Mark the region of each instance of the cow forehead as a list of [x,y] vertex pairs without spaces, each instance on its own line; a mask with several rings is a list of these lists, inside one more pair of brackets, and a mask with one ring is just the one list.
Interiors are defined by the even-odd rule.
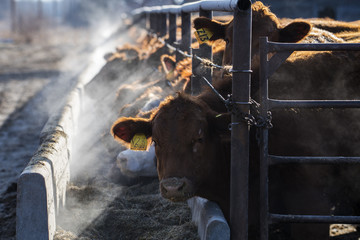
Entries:
[[153,137],[163,137],[168,136],[168,137],[176,135],[176,139],[177,138],[185,139],[184,138],[194,137],[194,135],[198,135],[203,134],[207,126],[206,110],[201,106],[197,105],[192,102],[180,102],[180,104],[174,102],[168,106],[162,106],[161,108],[153,119],[152,122]]
[[189,113],[183,116],[180,114],[163,113],[159,114],[153,122],[153,136],[177,135],[178,138],[184,138],[191,137],[194,135],[199,135],[203,134],[207,125],[206,117],[199,114],[193,113],[194,114]]

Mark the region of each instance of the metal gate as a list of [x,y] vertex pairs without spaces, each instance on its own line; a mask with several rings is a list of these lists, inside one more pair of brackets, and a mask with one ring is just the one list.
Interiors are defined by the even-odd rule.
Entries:
[[[360,108],[360,100],[344,100],[340,101],[336,100],[281,100],[269,99],[268,86],[268,79],[285,60],[295,51],[332,51],[347,50],[360,51],[360,44],[293,44],[269,42],[267,36],[260,39],[260,94],[261,114],[266,117],[267,111],[277,108]],[[360,223],[360,216],[334,216],[312,215],[295,215],[275,214],[269,212],[269,191],[268,184],[269,178],[268,174],[269,166],[282,163],[300,163],[315,164],[320,163],[325,164],[360,163],[360,157],[299,157],[279,156],[269,155],[268,148],[268,129],[264,128],[261,130],[260,159],[260,214],[261,236],[261,240],[267,240],[269,236],[269,225],[277,222],[300,223]],[[271,59],[268,59],[268,53],[277,52]]]

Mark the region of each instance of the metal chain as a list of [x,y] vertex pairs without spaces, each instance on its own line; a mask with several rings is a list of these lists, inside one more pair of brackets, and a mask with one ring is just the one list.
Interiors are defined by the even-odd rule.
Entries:
[[[260,114],[260,104],[255,101],[256,100],[252,99],[251,98],[249,102],[234,102],[232,99],[232,95],[230,94],[229,93],[226,106],[229,112],[230,112],[236,115],[241,118],[244,122],[250,126],[254,126],[258,128],[265,128],[269,129],[273,127],[272,122],[272,113],[269,111],[267,111],[267,115],[265,117]],[[236,105],[250,105],[250,113],[243,112],[237,107],[234,106]],[[231,123],[229,127],[231,130],[231,126],[235,124],[240,124],[238,123]]]
[[[254,126],[258,128],[265,128],[269,129],[273,127],[272,122],[272,113],[269,111],[267,111],[267,116],[265,117],[261,116],[260,111],[260,104],[255,101],[256,100],[252,99],[251,98],[249,102],[235,102],[232,100],[232,96],[233,95],[229,94],[227,99],[224,98],[212,85],[203,75],[202,78],[211,89],[221,100],[225,105],[228,111],[238,116],[246,123],[250,126]],[[249,113],[242,112],[239,108],[235,107],[235,105],[250,105],[251,108]],[[231,123],[229,129],[231,129],[232,124],[239,124],[237,123]]]
[[[273,127],[272,122],[272,114],[269,110],[266,117],[260,115],[260,104],[255,101],[254,99],[250,99],[250,102],[233,102],[231,93],[228,95],[228,99],[225,100],[216,90],[212,85],[205,77],[201,76],[202,78],[209,86],[220,99],[224,102],[226,107],[228,111],[240,117],[244,122],[250,126],[254,126],[258,128],[265,128],[269,129]],[[170,49],[178,52],[184,56],[190,58],[194,57],[200,61],[204,65],[209,67],[213,67],[219,69],[221,69],[229,73],[252,73],[252,70],[235,70],[231,68],[226,67],[215,64],[207,59],[203,59],[196,55],[188,54],[178,48],[176,48],[165,42],[165,40],[161,38],[154,33],[150,34],[153,38],[154,37],[163,44]],[[238,107],[234,107],[235,104],[240,105],[250,105],[251,108],[249,113],[242,112]],[[235,124],[240,124],[238,123],[232,123],[228,126],[231,131],[231,126]]]
[[228,73],[252,73],[252,70],[235,70],[231,68],[218,65],[214,63],[207,59],[204,59],[200,57],[195,54],[194,55],[185,53],[185,52],[167,43],[166,42],[163,38],[159,37],[157,34],[153,33],[152,33],[148,30],[149,33],[148,34],[153,37],[157,39],[160,42],[173,51],[179,52],[182,55],[189,58],[193,58],[193,57],[200,61],[204,66],[220,69]]

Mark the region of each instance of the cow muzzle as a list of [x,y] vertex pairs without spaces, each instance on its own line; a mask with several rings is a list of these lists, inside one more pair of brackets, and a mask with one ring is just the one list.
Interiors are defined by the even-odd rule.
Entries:
[[182,201],[184,201],[194,196],[194,188],[192,182],[186,178],[180,178],[175,177],[171,178],[167,178],[160,181],[160,192],[162,196],[163,197],[175,202]]

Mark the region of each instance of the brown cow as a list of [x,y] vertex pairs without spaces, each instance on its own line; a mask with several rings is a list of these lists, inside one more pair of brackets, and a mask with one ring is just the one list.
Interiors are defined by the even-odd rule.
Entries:
[[[357,120],[359,113],[355,110],[298,110],[273,111],[274,128],[270,132],[270,153],[277,155],[314,155],[318,156],[325,155],[332,155],[359,156],[359,150],[354,146],[354,142],[358,142],[359,128]],[[360,52],[296,52],[276,71],[269,81],[270,97],[280,99],[359,99]],[[269,201],[272,210],[276,209],[282,211],[280,206],[276,207],[276,200],[282,200],[286,208],[298,213],[313,213],[330,214],[331,204],[335,204],[337,214],[354,214],[359,197],[358,189],[351,192],[352,200],[346,199],[350,202],[346,207],[338,201],[332,199],[336,193],[335,189],[340,190],[349,188],[350,184],[347,167],[317,166],[298,166],[299,171],[287,167],[273,168],[271,176],[274,183],[271,187],[277,187],[276,181],[280,187],[282,182],[286,182],[286,188],[272,192],[280,194],[275,199]],[[261,2],[255,2],[253,6],[253,35],[252,64],[254,72],[252,76],[252,97],[258,100],[258,63],[257,52],[253,49],[258,47],[258,40],[255,36],[268,36],[271,41],[279,41],[294,42],[281,37],[280,32],[287,28],[280,28],[276,17]],[[194,21],[195,28],[209,28],[214,32],[213,40],[221,38],[227,42],[224,58],[224,63],[232,64],[232,22],[222,23],[203,18],[199,18]],[[314,201],[323,201],[323,206],[309,204],[313,209],[305,208],[304,199],[300,200],[305,188],[300,185],[299,178],[315,188],[306,191]],[[286,177],[282,178],[277,176],[286,176],[286,171],[295,174],[290,178]],[[264,30],[263,26],[273,26],[274,34],[268,31],[269,27]],[[332,190],[328,190],[325,185],[333,181]],[[298,206],[289,206],[295,199]],[[334,181],[334,176],[338,176],[342,181]],[[265,24],[260,21],[267,21],[272,23]],[[329,229],[323,228],[325,234]],[[287,26],[300,22],[296,21]],[[346,117],[341,120],[341,115]],[[302,22],[299,26],[304,26]],[[298,187],[288,187],[292,185]]]
[[[224,123],[229,119],[225,116],[218,116],[218,114],[226,112],[225,106],[211,91],[206,91],[198,96],[191,96],[184,93],[180,93],[175,97],[171,97],[162,103],[157,111],[155,111],[149,119],[135,118],[128,118],[124,117],[117,120],[114,124],[111,131],[115,139],[126,145],[129,144],[133,137],[137,133],[143,133],[155,143],[155,149],[157,160],[157,166],[160,183],[161,194],[166,198],[176,201],[183,201],[194,196],[201,196],[217,202],[223,207],[224,212],[228,217],[228,209],[225,209],[228,204],[229,184],[229,176],[228,151],[224,151],[219,147],[224,139],[221,136],[227,131],[227,124]],[[229,77],[226,81],[219,81],[222,85],[216,88],[225,97],[231,88],[231,80]],[[226,149],[227,144],[223,145]]]
[[[173,201],[183,201],[194,196],[199,196],[217,202],[223,211],[226,218],[229,219],[229,205],[230,147],[228,126],[230,119],[225,106],[213,92],[206,90],[198,96],[192,96],[182,93],[175,97],[168,98],[149,119],[137,118],[119,118],[112,127],[112,133],[115,138],[126,145],[130,143],[134,135],[138,133],[144,134],[155,143],[155,151],[157,159],[157,167],[160,184],[160,191],[162,196]],[[277,184],[272,185],[270,190],[273,196],[270,202],[272,212],[282,213],[287,212],[298,214],[303,210],[315,212],[321,214],[330,214],[331,205],[323,191],[316,192],[321,186],[327,175],[315,168],[313,169],[317,172],[315,184],[307,186],[313,179],[295,167],[287,168],[271,169],[271,179],[274,175],[278,181],[295,178],[291,182],[279,189]],[[231,78],[227,77],[221,81],[217,81],[216,88],[224,98],[231,91]],[[276,144],[271,145],[271,148],[276,147],[275,151],[286,145],[287,139],[277,139],[283,137],[275,134],[271,136]],[[255,170],[259,160],[256,155],[251,155],[251,168]],[[302,145],[285,150],[296,154],[304,149]],[[274,124],[284,123],[294,127],[292,123],[287,122],[288,118],[275,119]],[[250,197],[250,207],[255,208],[256,191]],[[256,174],[252,172],[250,184],[256,186],[257,179]],[[250,215],[251,225],[256,223],[255,215]],[[252,136],[252,148],[256,148],[254,133]],[[291,235],[293,239],[302,239],[303,235]],[[312,234],[313,239],[321,239],[318,235]],[[255,154],[258,150],[252,149],[250,153]],[[307,190],[299,189],[300,185]],[[255,236],[257,232],[252,232]],[[306,190],[310,191],[310,195]]]
[[[251,52],[253,56],[258,54],[259,44],[259,37],[264,36],[269,36],[269,41],[284,42],[298,42],[308,35],[311,29],[310,23],[303,21],[294,21],[284,27],[280,26],[280,23],[277,17],[266,7],[260,2],[255,2],[252,6],[252,47]],[[218,39],[222,39],[226,41],[226,46],[223,59],[223,65],[231,64],[232,62],[233,30],[233,21],[225,23],[203,17],[199,17],[194,20],[194,29],[207,28],[214,34],[209,40],[214,41]]]
[[[161,194],[165,197],[174,201],[182,201],[194,196],[200,196],[215,201],[219,204],[227,218],[229,217],[229,171],[230,167],[229,158],[229,132],[227,128],[229,117],[226,113],[226,109],[222,102],[210,91],[205,91],[195,98],[182,93],[176,97],[167,99],[152,115],[149,119],[135,118],[120,118],[113,124],[112,133],[115,138],[123,143],[128,144],[136,133],[144,133],[148,139],[152,138],[155,143]],[[336,155],[341,152],[347,155],[355,155],[359,153],[336,143],[335,138],[341,135],[342,130],[346,130],[345,139],[350,139],[348,125],[354,127],[350,131],[356,135],[357,123],[350,120],[340,113],[317,114],[320,110],[315,110],[315,116],[309,120],[305,120],[310,114],[296,110],[290,110],[274,114],[274,127],[271,131],[270,137],[273,143],[270,147],[271,153],[284,153],[284,155],[299,155],[303,154],[321,155],[331,149],[330,155]],[[303,213],[330,214],[332,206],[329,197],[328,189],[317,192],[332,177],[331,172],[342,176],[342,170],[330,168],[330,174],[326,174],[324,167],[291,166],[291,167],[270,168],[270,178],[275,179],[275,184],[271,184],[270,189],[271,194],[270,207],[272,211],[282,213],[290,211],[295,214]],[[321,81],[314,82],[310,81],[308,86],[300,81],[291,81],[287,83],[285,78],[279,78],[270,86],[272,90],[276,90],[274,96],[285,96],[286,92],[279,86],[285,82],[289,87],[296,84],[299,88],[320,89],[321,93],[328,96],[332,96],[331,92],[323,92],[319,86],[329,90]],[[301,31],[299,36],[296,26],[298,22],[286,30],[276,29],[276,35],[280,35],[286,39],[296,39],[306,36],[306,23],[299,23]],[[224,97],[231,91],[231,78],[227,77],[221,81],[217,81],[216,87]],[[335,116],[343,120],[343,129],[335,129],[336,123],[331,123],[328,129],[322,123]],[[357,91],[351,88],[357,84],[350,81],[346,86],[348,90],[344,97],[351,95],[355,96]],[[256,153],[255,135],[252,131],[252,147],[251,154]],[[256,168],[258,159],[255,155],[251,155],[252,169]],[[313,131],[314,127],[321,131],[318,135],[310,136],[305,134]],[[324,239],[320,235],[315,235],[306,236],[310,239]],[[256,185],[257,175],[252,175],[250,184]],[[301,235],[292,234],[290,239],[303,239]],[[277,183],[285,181],[286,185],[279,189]],[[327,141],[322,142],[321,135],[326,132],[325,138]],[[322,145],[316,147],[311,144],[319,141]],[[249,197],[256,202],[256,192],[254,196]],[[268,19],[273,20],[275,16],[271,15]],[[340,61],[332,63],[339,66]],[[301,99],[302,95],[294,90]],[[293,71],[298,68],[293,64]],[[250,207],[257,206],[251,202]],[[311,186],[305,191],[307,184]],[[263,26],[252,25],[254,28]],[[280,127],[286,130],[278,131]],[[290,143],[297,143],[293,147]],[[324,235],[328,235],[328,228]],[[332,70],[337,68],[331,65]],[[315,121],[319,117],[320,122]],[[300,68],[299,72],[305,71]]]
[[[360,37],[360,25],[356,22],[345,24],[347,23],[326,19],[284,19],[280,20],[262,3],[258,1],[252,4],[252,12],[253,16],[252,23],[252,51],[253,65],[256,66],[259,60],[254,56],[258,55],[259,45],[259,37],[268,35],[269,41],[280,42],[287,42],[292,43],[296,42],[311,43],[332,43],[357,42]],[[194,29],[207,28],[214,34],[210,39],[212,41],[223,39],[226,43],[225,52],[223,58],[223,65],[232,64],[233,26],[233,21],[223,22],[202,17],[194,19]],[[293,33],[291,35],[287,33]]]

